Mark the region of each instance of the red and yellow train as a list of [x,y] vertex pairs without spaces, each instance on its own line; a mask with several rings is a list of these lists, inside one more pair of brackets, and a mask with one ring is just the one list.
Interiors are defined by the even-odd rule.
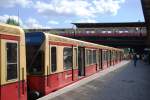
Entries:
[[[0,24],[0,100],[20,100],[35,99],[41,96],[46,95],[63,87],[95,73],[101,70],[103,70],[118,63],[122,60],[123,54],[123,50],[111,47],[96,44],[77,40],[51,34],[42,32],[25,33],[25,35],[23,30],[17,27],[8,25]],[[31,98],[27,98],[27,94],[29,97]]]

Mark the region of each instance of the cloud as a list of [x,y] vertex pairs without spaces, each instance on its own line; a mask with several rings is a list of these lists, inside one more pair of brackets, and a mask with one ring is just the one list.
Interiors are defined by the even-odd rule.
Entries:
[[113,15],[116,15],[118,11],[120,8],[120,4],[124,3],[126,1],[124,0],[51,0],[48,2],[38,1],[36,2],[34,8],[39,12],[37,13],[43,14],[49,16],[55,15],[64,16],[72,16],[85,17],[89,18],[90,17],[94,18],[96,16],[100,14],[109,13]]
[[112,14],[113,15],[117,15],[117,13],[120,8],[120,4],[125,2],[125,0],[94,0],[93,3],[95,6],[95,11],[98,13],[107,13],[108,12]]
[[44,26],[37,21],[37,20],[33,18],[29,18],[25,23],[25,28],[35,29],[40,28],[52,28],[48,26]]
[[59,23],[59,22],[52,20],[47,22],[49,23],[48,24],[58,25]]
[[33,3],[32,0],[1,0],[0,3],[0,7],[8,8],[15,7],[17,5],[19,5],[23,7],[28,7]]
[[97,21],[93,19],[87,18],[85,19],[81,19],[74,22],[75,23],[96,23]]
[[40,1],[37,1],[34,7],[36,8],[39,13],[47,14],[52,15],[50,14],[67,15],[72,15],[83,16],[87,15],[85,16],[92,16],[92,14],[88,9],[88,8],[90,5],[89,3],[83,0],[60,0],[62,1],[58,0],[52,0],[48,3]]

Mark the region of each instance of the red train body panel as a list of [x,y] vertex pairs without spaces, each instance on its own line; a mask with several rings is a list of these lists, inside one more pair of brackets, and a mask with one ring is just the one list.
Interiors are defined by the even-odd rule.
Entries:
[[[77,69],[75,70],[70,70],[58,73],[53,74],[46,76],[33,76],[29,75],[28,78],[28,83],[31,90],[35,91],[39,91],[43,94],[41,95],[45,95],[53,91],[57,91],[56,90],[61,88],[73,82],[73,81],[77,81],[78,79],[78,71]],[[74,74],[72,73],[73,71],[74,73]]]
[[26,81],[22,81],[19,83],[17,82],[8,84],[6,85],[1,86],[0,88],[0,92],[1,96],[0,94],[0,100],[11,100],[9,99],[14,100],[18,100],[18,96],[20,95],[20,100],[27,100],[27,93],[26,95],[27,91],[27,88]]
[[96,69],[97,65],[95,64],[85,67],[85,72],[86,74],[84,75],[88,76],[93,74],[96,73],[97,70]]

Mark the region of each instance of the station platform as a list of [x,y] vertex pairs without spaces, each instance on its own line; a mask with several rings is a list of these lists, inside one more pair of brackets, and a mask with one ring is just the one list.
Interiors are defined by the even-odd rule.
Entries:
[[136,67],[133,66],[133,62],[131,61],[122,61],[122,62],[105,70],[99,72],[75,83],[68,86],[43,97],[38,99],[39,100],[150,100],[150,65],[148,65],[141,61],[138,61]]

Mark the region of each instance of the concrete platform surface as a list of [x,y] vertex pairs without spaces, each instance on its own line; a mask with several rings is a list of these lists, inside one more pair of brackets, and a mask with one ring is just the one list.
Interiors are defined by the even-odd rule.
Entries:
[[[76,83],[71,86],[71,85],[44,97],[39,99],[40,100],[150,100],[150,66],[145,64],[141,61],[138,61],[137,67],[134,67],[132,62],[123,61],[123,62],[117,65],[115,66],[117,67],[112,67],[108,69],[98,73]],[[90,78],[91,80],[88,79]],[[82,83],[83,81],[83,85]]]

